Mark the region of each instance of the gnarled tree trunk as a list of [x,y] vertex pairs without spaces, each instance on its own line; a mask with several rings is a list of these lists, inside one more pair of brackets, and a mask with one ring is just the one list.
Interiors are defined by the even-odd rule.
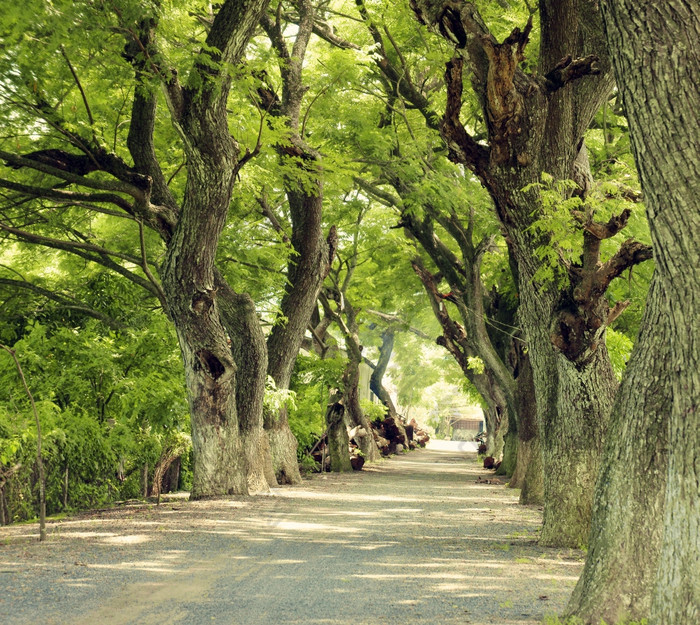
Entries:
[[[364,436],[357,436],[357,442],[364,456],[366,462],[376,462],[379,458],[379,451],[373,435],[371,426],[360,405],[359,396],[360,365],[362,361],[361,347],[355,330],[351,334],[346,336],[346,349],[348,357],[343,375],[343,402],[346,408],[348,421],[351,427],[357,427],[364,432]],[[355,325],[353,312],[351,326]]]
[[369,383],[370,389],[380,400],[387,410],[386,416],[393,419],[394,427],[399,431],[398,439],[403,438],[403,445],[407,448],[409,443],[403,421],[396,408],[390,394],[383,384],[383,379],[390,361],[393,350],[395,338],[395,332],[394,328],[390,326],[385,329],[382,333],[382,343],[379,358],[375,366],[367,361],[372,368]]
[[[226,107],[231,78],[212,67],[238,61],[268,2],[261,1],[241,3],[228,1],[218,11],[207,38],[209,62],[196,65],[194,71],[202,75],[202,88],[179,88],[174,78],[168,84],[171,110],[174,122],[182,135],[187,159],[187,184],[179,216],[168,244],[162,275],[163,290],[170,316],[176,328],[183,359],[191,418],[193,453],[193,477],[192,498],[247,493],[267,489],[260,449],[264,376],[259,376],[260,364],[266,364],[265,345],[248,338],[262,335],[252,301],[248,296],[233,294],[215,270],[215,257],[219,239],[226,221],[239,164],[239,147],[230,135]],[[252,400],[251,405],[239,400],[239,396]]]
[[639,335],[617,396],[606,436],[605,450],[596,488],[589,549],[584,570],[568,606],[567,611],[597,625],[601,619],[614,624],[623,618],[638,619],[648,615],[660,555],[668,457],[668,413],[671,403],[671,373],[668,366],[670,336],[659,337],[659,329],[667,324],[660,312],[665,298],[657,276],[653,281]]

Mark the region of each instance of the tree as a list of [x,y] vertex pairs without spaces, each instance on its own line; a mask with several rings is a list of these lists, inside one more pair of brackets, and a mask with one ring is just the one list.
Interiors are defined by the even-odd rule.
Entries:
[[[66,2],[60,18],[25,25],[36,33],[42,55],[60,49],[57,39],[64,35],[75,45],[75,33],[88,23],[91,44],[96,35],[117,32],[123,37],[120,51],[113,36],[102,57],[115,74],[124,75],[126,58],[134,73],[130,123],[126,146],[133,165],[106,146],[77,73],[67,60],[86,113],[86,122],[70,125],[61,113],[59,96],[48,90],[49,80],[30,64],[15,28],[8,54],[21,56],[20,71],[12,74],[14,95],[42,128],[52,129],[54,147],[22,156],[3,152],[2,157],[13,166],[47,174],[45,185],[4,180],[1,186],[26,198],[39,198],[74,206],[80,203],[105,212],[125,212],[140,224],[156,230],[166,247],[159,285],[146,262],[135,258],[145,277],[127,272],[161,300],[176,328],[183,359],[191,413],[192,437],[195,454],[192,498],[263,490],[267,488],[262,458],[262,411],[267,365],[264,337],[251,297],[234,291],[215,265],[217,247],[229,211],[236,177],[253,152],[243,152],[230,133],[227,108],[234,67],[241,62],[246,46],[267,6],[266,0],[242,2],[227,1],[220,6],[188,67],[186,84],[181,84],[176,69],[160,50],[158,8],[145,15],[140,4],[75,6]],[[180,202],[169,187],[153,138],[158,121],[157,90],[164,87],[171,122],[179,134],[186,161],[186,185]],[[42,240],[94,258],[125,272],[100,245],[72,241],[68,244]],[[24,230],[15,236],[31,238]]]
[[[597,2],[539,2],[539,58],[537,64],[526,62],[525,51],[533,28],[534,11],[523,28],[515,27],[500,41],[488,27],[474,3],[412,0],[411,5],[420,21],[454,44],[455,55],[446,65],[447,102],[440,129],[453,159],[473,172],[489,192],[516,266],[520,306],[518,314],[529,347],[545,467],[543,545],[585,545],[589,530],[593,490],[608,417],[617,385],[605,344],[605,330],[624,309],[624,302],[611,306],[604,295],[610,283],[621,271],[650,257],[650,248],[628,239],[605,263],[601,255],[601,241],[616,235],[626,224],[629,213],[614,215],[606,222],[594,220],[594,210],[579,210],[591,185],[583,136],[587,126],[612,89],[612,79]],[[550,227],[547,206],[562,204],[570,217],[581,223],[579,251],[568,258]],[[463,105],[463,78],[466,67],[482,114],[479,124],[465,124],[461,116]],[[476,139],[476,131],[486,138],[486,144]],[[574,190],[584,199],[575,199]]]
[[[344,255],[339,249],[337,265],[331,269],[329,277],[332,285],[322,292],[320,298],[325,316],[333,320],[343,336],[346,355],[346,364],[342,380],[342,392],[338,392],[338,397],[342,397],[342,402],[348,423],[353,427],[359,428],[365,433],[358,436],[360,448],[367,462],[374,462],[380,457],[370,424],[361,407],[359,394],[360,366],[363,361],[363,347],[360,342],[357,311],[348,297],[348,291],[358,264],[358,248],[362,221],[367,209],[359,208],[349,251]],[[327,419],[332,415],[343,415],[343,411],[328,408]],[[334,405],[340,404],[336,397]]]
[[[302,81],[303,63],[315,19],[315,6],[310,0],[303,0],[296,5],[298,28],[291,51],[285,40],[281,1],[274,20],[263,14],[262,24],[278,56],[282,83],[282,96],[281,101],[269,86],[261,86],[258,91],[262,102],[272,114],[284,118],[290,132],[278,146],[279,155],[286,173],[284,183],[291,216],[291,242],[294,253],[290,255],[287,274],[288,282],[280,307],[280,313],[267,339],[268,361],[268,374],[273,378],[278,389],[288,389],[295,361],[300,348],[322,284],[330,269],[336,242],[335,229],[331,229],[327,241],[323,235],[322,226],[323,206],[323,179],[320,154],[309,146],[305,139],[300,117],[303,97],[307,90]],[[280,483],[297,483],[301,481],[297,461],[297,443],[288,425],[286,407],[277,414],[266,412],[264,423],[270,447],[274,471]],[[263,207],[271,217],[269,207]]]
[[[412,241],[416,241],[438,273],[417,270],[444,334],[437,341],[450,351],[472,384],[477,385],[488,406],[487,417],[492,455],[500,457],[503,450],[503,434],[507,428],[513,444],[507,447],[509,454],[502,466],[504,471],[513,470],[515,462],[515,439],[518,432],[515,396],[516,383],[505,362],[509,344],[499,354],[492,343],[483,312],[484,298],[480,273],[481,259],[491,249],[497,226],[481,212],[475,217],[474,203],[481,204],[483,195],[473,183],[445,161],[445,147],[437,135],[441,122],[430,101],[440,81],[434,79],[434,63],[426,63],[424,58],[432,55],[429,47],[416,47],[409,16],[400,10],[376,16],[364,0],[356,0],[358,11],[372,42],[372,65],[364,89],[374,86],[373,96],[383,105],[377,117],[376,142],[357,145],[364,164],[362,175],[354,178],[362,191],[381,203],[394,208],[400,215],[399,223]],[[536,427],[523,423],[521,466],[511,484],[522,488],[523,502],[541,502],[541,481],[539,463],[534,463],[529,475],[523,461],[534,456],[525,449],[536,444]],[[358,49],[355,43],[343,40],[329,27],[319,28],[319,35],[333,45],[346,49]],[[451,316],[437,288],[444,281],[458,312],[458,321]],[[499,298],[490,292],[492,309]],[[479,372],[471,365],[479,360]],[[523,483],[527,474],[531,486]],[[460,213],[469,213],[469,217],[461,218]]]
[[613,622],[622,616],[649,617],[651,624],[696,622],[700,614],[700,591],[698,571],[700,560],[700,476],[697,469],[700,444],[698,357],[700,326],[698,301],[700,248],[695,234],[700,230],[700,201],[698,197],[700,126],[693,104],[700,100],[698,43],[700,18],[694,6],[681,0],[664,3],[611,0],[602,3],[607,35],[615,71],[628,116],[633,149],[642,184],[655,254],[656,268],[640,333],[613,411],[610,435],[597,488],[590,546],[584,571],[568,609],[592,624],[603,618]]

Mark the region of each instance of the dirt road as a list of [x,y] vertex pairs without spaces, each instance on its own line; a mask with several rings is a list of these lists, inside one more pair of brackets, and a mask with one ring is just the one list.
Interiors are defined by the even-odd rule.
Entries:
[[539,623],[544,615],[562,610],[583,564],[581,552],[539,549],[534,543],[541,516],[537,509],[517,506],[517,493],[502,486],[475,483],[480,471],[473,454],[461,451],[423,450],[387,460],[358,474],[317,476],[299,487],[276,489],[271,496],[208,502],[169,501],[158,508],[141,506],[81,516],[50,524],[47,544],[25,538],[35,532],[35,526],[0,528],[0,623],[7,625],[51,624],[144,625],[169,623],[247,625],[376,625],[394,622],[404,625],[463,624],[523,625]]

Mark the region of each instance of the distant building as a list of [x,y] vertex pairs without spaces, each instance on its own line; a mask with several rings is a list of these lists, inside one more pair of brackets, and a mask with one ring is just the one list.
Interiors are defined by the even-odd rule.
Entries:
[[451,419],[452,427],[452,440],[473,440],[475,436],[484,430],[484,418],[482,409],[477,406],[469,406],[459,411],[460,414],[453,415]]

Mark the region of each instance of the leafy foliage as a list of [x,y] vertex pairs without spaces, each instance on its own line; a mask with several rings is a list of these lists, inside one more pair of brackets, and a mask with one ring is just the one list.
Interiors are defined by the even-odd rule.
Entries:
[[[43,456],[47,472],[47,506],[49,513],[71,508],[95,507],[119,499],[135,497],[142,493],[140,468],[147,464],[153,468],[170,434],[187,428],[189,422],[181,376],[181,369],[167,325],[157,323],[150,329],[118,336],[105,331],[94,321],[81,328],[52,327],[35,322],[26,328],[23,338],[14,344],[36,401],[44,435]],[[0,374],[3,391],[0,397],[0,462],[3,470],[20,462],[22,470],[8,483],[6,497],[10,519],[19,520],[34,516],[36,477],[32,469],[36,450],[36,434],[29,407],[13,369],[3,358]]]

